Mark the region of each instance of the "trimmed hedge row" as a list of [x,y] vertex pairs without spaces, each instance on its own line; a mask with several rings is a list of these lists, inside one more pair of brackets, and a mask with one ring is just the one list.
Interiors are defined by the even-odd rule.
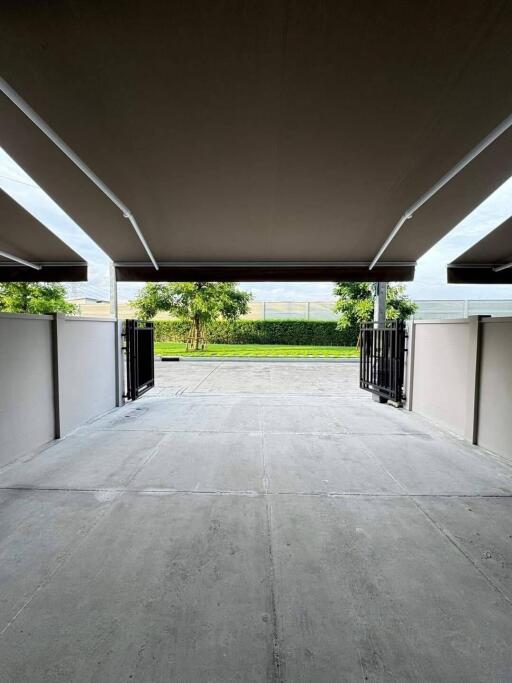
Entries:
[[[272,320],[238,320],[233,322],[220,320],[209,325],[207,337],[210,343],[237,344],[272,344],[295,345],[338,346],[356,346],[358,333],[356,329],[337,330],[335,321]],[[155,341],[186,341],[190,326],[188,322],[158,320],[154,321]]]

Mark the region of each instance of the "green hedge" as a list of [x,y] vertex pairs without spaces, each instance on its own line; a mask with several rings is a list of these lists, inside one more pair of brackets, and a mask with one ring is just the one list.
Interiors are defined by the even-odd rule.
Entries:
[[[210,343],[270,344],[334,346],[355,346],[357,339],[357,330],[350,329],[344,330],[338,330],[334,321],[273,320],[240,320],[233,322],[220,320],[213,323],[209,328],[207,336]],[[190,326],[187,322],[158,320],[154,322],[155,332],[155,341],[186,341]]]

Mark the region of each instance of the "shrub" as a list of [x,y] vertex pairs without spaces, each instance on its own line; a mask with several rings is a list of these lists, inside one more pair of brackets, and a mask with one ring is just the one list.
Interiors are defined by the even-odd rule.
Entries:
[[[236,344],[270,344],[293,345],[338,346],[356,346],[358,332],[355,328],[338,329],[335,321],[274,320],[238,320],[234,321],[218,320],[209,324],[207,334],[208,342],[213,343]],[[190,326],[187,322],[171,320],[167,321],[158,320],[154,322],[155,336],[155,341],[186,341]]]

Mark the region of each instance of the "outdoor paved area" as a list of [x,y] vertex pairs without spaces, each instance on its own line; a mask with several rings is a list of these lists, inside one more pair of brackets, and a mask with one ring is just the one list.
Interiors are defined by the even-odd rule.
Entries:
[[357,387],[357,366],[345,363],[182,363],[158,363],[158,388],[133,405],[111,412],[56,444],[0,469],[0,682],[161,682],[194,683],[244,681],[336,682],[341,681],[512,681],[512,469],[510,464],[447,435],[415,415],[376,403]]

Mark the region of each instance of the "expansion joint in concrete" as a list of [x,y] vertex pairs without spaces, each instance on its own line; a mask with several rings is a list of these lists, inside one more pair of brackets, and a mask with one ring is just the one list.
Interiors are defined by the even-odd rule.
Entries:
[[276,683],[284,683],[285,679],[285,664],[282,653],[280,634],[280,627],[277,607],[274,553],[272,534],[272,507],[270,498],[265,494],[265,500],[267,527],[268,557],[269,559],[269,579],[271,612],[272,634],[272,659],[269,668],[269,681]]
[[415,497],[411,495],[410,498],[427,519],[436,529],[472,566],[488,583],[493,589],[501,595],[508,604],[512,606],[512,597],[507,594],[471,557],[460,545],[453,536],[436,521],[423,507]]
[[272,500],[269,494],[269,488],[270,484],[265,453],[266,451],[264,441],[265,437],[263,427],[263,417],[261,407],[258,407],[258,417],[260,428],[260,442],[262,469],[262,479],[264,494],[267,531],[267,539],[269,566],[270,605],[271,609],[272,637],[272,658],[269,666],[268,679],[274,683],[284,683],[285,679],[285,663],[283,658],[280,640],[280,626],[277,605],[275,567],[272,522]]

